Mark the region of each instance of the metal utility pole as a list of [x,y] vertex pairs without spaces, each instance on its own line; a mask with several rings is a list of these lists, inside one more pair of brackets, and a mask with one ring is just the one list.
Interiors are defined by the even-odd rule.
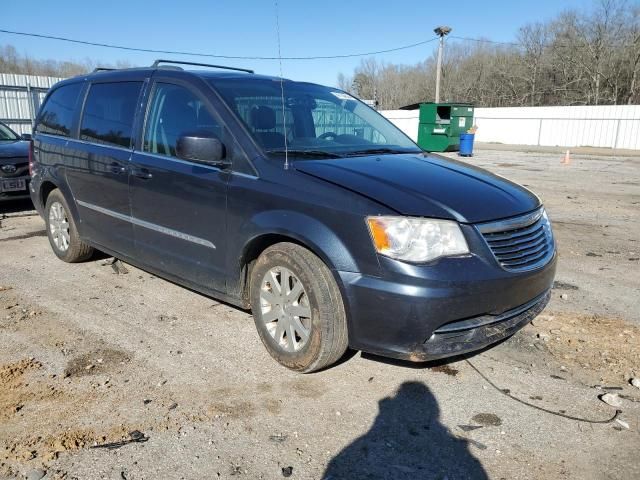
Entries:
[[434,32],[440,37],[439,44],[437,60],[436,81],[435,99],[435,103],[439,103],[440,99],[440,81],[441,77],[442,57],[444,45],[444,37],[450,33],[452,29],[447,26],[440,26],[436,28],[435,27]]

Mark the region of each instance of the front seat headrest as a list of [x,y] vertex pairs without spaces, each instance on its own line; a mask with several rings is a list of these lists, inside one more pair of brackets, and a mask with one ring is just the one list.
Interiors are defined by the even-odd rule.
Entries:
[[256,106],[251,109],[250,114],[250,120],[251,124],[254,129],[266,130],[273,129],[276,125],[276,119],[275,112],[272,108],[265,106]]

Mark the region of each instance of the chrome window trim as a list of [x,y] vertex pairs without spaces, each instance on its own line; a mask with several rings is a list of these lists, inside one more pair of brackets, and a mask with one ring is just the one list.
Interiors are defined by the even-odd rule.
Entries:
[[107,143],[99,143],[91,141],[78,138],[73,138],[68,141],[71,142],[76,142],[80,144],[100,147],[109,148],[113,148],[125,152],[131,153],[134,150],[130,147],[124,147],[120,145],[113,144]]
[[[196,166],[201,167],[219,172],[225,171],[225,169],[204,163],[202,162],[186,160],[173,156],[154,153],[139,151],[141,150],[135,150],[136,155],[142,155],[164,160],[166,160],[191,166]],[[133,163],[136,163],[134,158]]]

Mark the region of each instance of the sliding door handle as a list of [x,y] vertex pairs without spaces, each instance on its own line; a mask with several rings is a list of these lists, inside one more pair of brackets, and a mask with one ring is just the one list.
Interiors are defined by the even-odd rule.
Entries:
[[117,162],[112,162],[109,167],[110,171],[115,174],[119,174],[126,173],[127,170],[126,167],[121,164]]

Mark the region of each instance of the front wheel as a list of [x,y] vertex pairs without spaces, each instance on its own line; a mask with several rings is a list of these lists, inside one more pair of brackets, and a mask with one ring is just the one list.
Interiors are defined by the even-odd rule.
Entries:
[[83,261],[88,259],[92,256],[94,249],[82,241],[79,236],[76,226],[66,201],[60,190],[56,189],[51,192],[47,199],[45,209],[45,219],[48,238],[51,246],[54,252],[61,260],[71,263]]
[[250,288],[250,294],[253,317],[261,339],[271,356],[282,365],[293,370],[308,373],[335,363],[346,351],[348,344],[346,315],[340,291],[329,269],[318,257],[308,250],[296,244],[284,242],[269,247],[261,254],[252,270]]

